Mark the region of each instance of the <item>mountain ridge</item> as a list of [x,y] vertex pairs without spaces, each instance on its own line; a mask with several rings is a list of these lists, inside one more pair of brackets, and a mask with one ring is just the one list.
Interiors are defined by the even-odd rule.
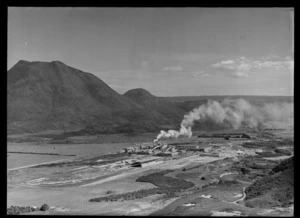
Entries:
[[[149,100],[146,104],[130,96],[122,95],[118,93],[110,87],[103,81],[94,75],[69,66],[59,61],[45,62],[38,61],[32,62],[21,60],[7,72],[7,85],[8,133],[25,132],[34,132],[51,129],[79,129],[93,126],[95,128],[104,132],[119,132],[126,131],[126,125],[133,125],[133,132],[136,128],[149,131],[149,129],[156,130],[160,124],[174,124],[181,117],[183,112],[170,102],[159,98],[144,90],[142,96],[150,96]],[[166,107],[172,113],[169,117],[161,113]],[[177,119],[173,119],[172,110],[176,111],[173,114],[177,114]],[[162,110],[160,105],[163,105]]]

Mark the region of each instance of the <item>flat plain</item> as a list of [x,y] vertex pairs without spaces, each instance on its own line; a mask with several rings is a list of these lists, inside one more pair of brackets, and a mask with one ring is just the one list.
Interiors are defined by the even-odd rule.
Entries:
[[[274,215],[287,216],[293,214],[293,203],[283,207],[272,205],[268,207],[262,206],[247,207],[245,189],[255,181],[260,178],[282,160],[267,159],[271,156],[286,159],[293,156],[293,130],[272,130],[263,132],[250,132],[251,139],[239,138],[233,138],[229,140],[219,137],[200,137],[194,136],[190,139],[182,138],[164,141],[165,144],[176,146],[180,152],[181,146],[185,146],[185,150],[174,156],[159,156],[134,153],[125,153],[124,148],[153,145],[147,133],[143,142],[132,143],[134,137],[119,135],[118,138],[124,141],[120,143],[95,143],[102,137],[74,137],[69,139],[73,144],[51,144],[49,140],[34,142],[14,142],[8,143],[8,170],[7,175],[8,185],[7,206],[13,205],[24,206],[38,206],[42,203],[48,204],[51,208],[46,212],[36,211],[29,214],[69,214],[120,215],[213,215]],[[289,150],[290,155],[274,153],[274,147],[268,147],[268,143],[274,144],[277,149]],[[142,167],[132,167],[130,163],[134,161],[142,162]],[[224,134],[224,131],[209,132],[216,135]],[[209,152],[198,151],[199,148],[209,148]],[[94,143],[89,144],[81,143],[85,140]],[[245,174],[241,168],[247,169]],[[113,134],[112,140],[117,137]],[[198,135],[204,134],[198,131]],[[156,178],[153,182],[150,178]],[[27,154],[31,152],[38,154]]]

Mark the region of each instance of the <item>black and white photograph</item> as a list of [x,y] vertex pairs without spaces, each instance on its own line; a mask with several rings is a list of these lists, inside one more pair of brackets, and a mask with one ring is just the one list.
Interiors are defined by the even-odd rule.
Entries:
[[73,7],[7,6],[7,176],[6,215],[56,215],[139,216],[219,216],[289,217],[294,216],[294,8],[280,7]]

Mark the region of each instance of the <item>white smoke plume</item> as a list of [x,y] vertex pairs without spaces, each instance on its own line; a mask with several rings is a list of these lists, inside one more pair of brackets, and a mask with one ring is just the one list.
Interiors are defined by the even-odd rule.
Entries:
[[181,127],[179,131],[173,130],[169,130],[166,132],[162,130],[160,132],[155,141],[156,141],[162,138],[178,138],[180,136],[186,136],[190,138],[192,135],[191,126],[186,127],[183,125],[181,125]]
[[283,123],[292,125],[293,119],[293,103],[276,103],[266,104],[260,107],[252,105],[244,99],[226,99],[220,102],[209,100],[207,104],[202,105],[199,107],[194,109],[184,116],[184,118],[181,123],[181,127],[179,131],[174,130],[170,130],[166,132],[161,130],[155,141],[156,141],[162,138],[178,138],[179,136],[192,137],[192,128],[195,121],[202,120],[204,121],[209,118],[218,124],[226,123],[230,125],[232,128],[237,129],[243,126],[251,127],[256,128],[262,125],[268,127],[279,127],[278,125]]

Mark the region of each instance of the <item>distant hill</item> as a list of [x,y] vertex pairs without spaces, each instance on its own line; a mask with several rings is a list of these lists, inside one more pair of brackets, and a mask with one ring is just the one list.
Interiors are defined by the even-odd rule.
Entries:
[[58,61],[46,62],[37,62],[20,61],[7,72],[7,117],[8,133],[39,132],[39,131],[48,130],[64,129],[68,130],[92,130],[95,132],[111,133],[116,132],[131,132],[137,129],[140,131],[158,131],[161,124],[166,124],[175,125],[179,118],[183,116],[183,112],[172,103],[166,100],[155,97],[145,90],[139,95],[140,99],[134,97],[137,91],[133,90],[123,95],[116,92],[100,79],[92,74],[76,69]]
[[156,97],[146,90],[140,88],[138,89],[133,89],[128,91],[123,95],[125,96],[145,109],[152,112],[153,116],[159,119],[163,119],[163,123],[171,123],[175,121],[179,123],[182,119],[184,114],[184,111],[168,100],[163,98]]
[[242,98],[249,102],[250,103],[257,106],[260,106],[266,103],[281,102],[293,103],[294,101],[294,97],[292,96],[261,96],[241,95],[226,95],[222,96],[188,96],[168,97],[162,97],[172,102],[181,108],[185,108],[189,111],[193,107],[197,105],[199,106],[204,103],[205,103],[209,100],[207,99],[218,101],[222,101],[222,100],[227,98],[232,99],[237,99]]

